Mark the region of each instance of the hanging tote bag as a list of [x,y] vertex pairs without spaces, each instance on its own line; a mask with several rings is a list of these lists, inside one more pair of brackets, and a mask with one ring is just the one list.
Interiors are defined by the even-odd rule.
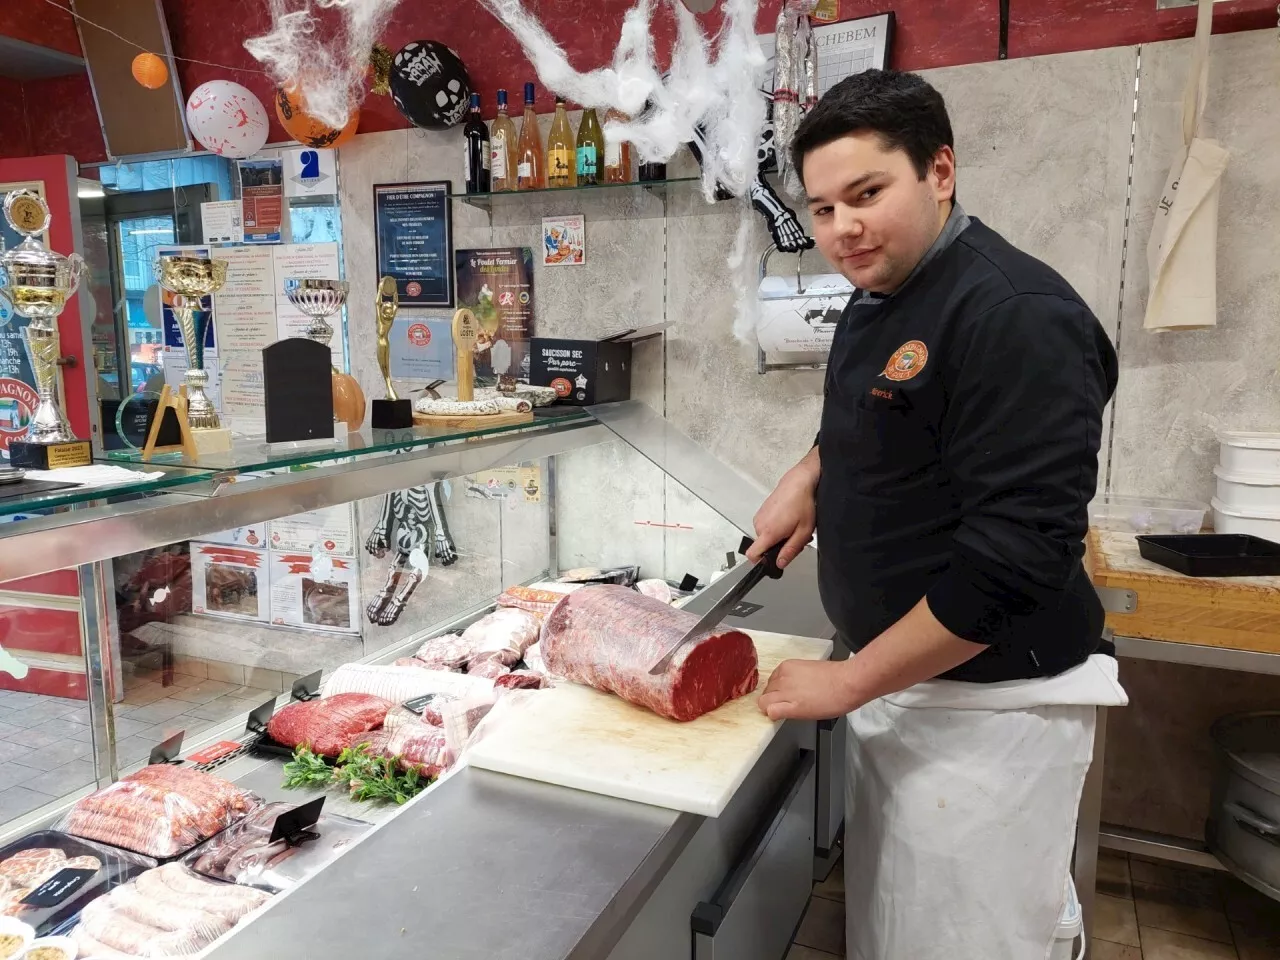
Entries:
[[1150,280],[1144,327],[1150,330],[1198,329],[1216,325],[1216,264],[1219,190],[1230,153],[1215,141],[1201,137],[1207,90],[1213,0],[1200,0],[1191,67],[1183,97],[1182,116],[1182,143],[1161,194],[1147,251]]

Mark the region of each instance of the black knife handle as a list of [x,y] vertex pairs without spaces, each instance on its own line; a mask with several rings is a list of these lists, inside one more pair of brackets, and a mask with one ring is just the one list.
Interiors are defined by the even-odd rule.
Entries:
[[[764,569],[765,575],[771,579],[780,579],[784,573],[778,562],[784,542],[780,541],[766,551],[760,562]],[[744,536],[738,551],[745,556],[754,544],[754,539]]]

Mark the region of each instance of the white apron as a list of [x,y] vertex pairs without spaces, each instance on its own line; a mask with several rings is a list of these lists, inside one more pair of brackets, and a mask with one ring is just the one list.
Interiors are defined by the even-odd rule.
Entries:
[[933,680],[870,703],[849,715],[845,850],[846,920],[848,960],[1040,960],[1047,957],[1064,902],[1080,796],[1092,753],[1097,707],[1127,704],[1113,657],[1099,655],[1055,678],[987,684]]

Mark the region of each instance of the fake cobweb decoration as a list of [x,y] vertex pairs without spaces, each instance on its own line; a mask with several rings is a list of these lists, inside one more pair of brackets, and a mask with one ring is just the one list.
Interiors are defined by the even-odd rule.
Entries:
[[[737,196],[743,196],[755,175],[760,132],[766,120],[767,103],[759,92],[768,63],[754,31],[758,0],[723,0],[723,25],[715,37],[704,36],[695,17],[679,0],[639,0],[624,16],[619,42],[610,65],[583,73],[574,68],[559,45],[520,0],[477,0],[517,37],[543,84],[557,95],[598,110],[615,108],[632,119],[628,122],[606,122],[605,137],[629,141],[643,161],[666,162],[699,132],[704,145],[702,171],[704,193],[710,202],[718,182]],[[678,26],[670,69],[664,74],[657,66],[651,28],[656,5],[662,3],[672,12]]]
[[[399,0],[266,0],[272,26],[270,32],[245,41],[244,47],[281,84],[296,84],[300,91],[308,114],[332,128],[342,129],[364,97],[365,74],[371,50],[386,26]],[[320,12],[327,10],[335,11],[327,17]]]

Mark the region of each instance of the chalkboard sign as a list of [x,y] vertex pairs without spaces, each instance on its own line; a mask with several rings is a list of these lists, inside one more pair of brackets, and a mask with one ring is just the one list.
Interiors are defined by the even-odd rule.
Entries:
[[332,370],[330,348],[307,338],[287,338],[262,349],[263,361],[266,423],[266,438],[269,443],[293,442],[334,437]]

